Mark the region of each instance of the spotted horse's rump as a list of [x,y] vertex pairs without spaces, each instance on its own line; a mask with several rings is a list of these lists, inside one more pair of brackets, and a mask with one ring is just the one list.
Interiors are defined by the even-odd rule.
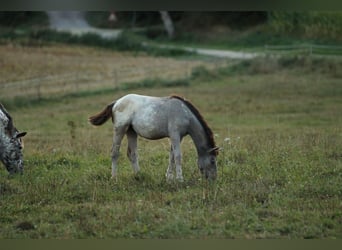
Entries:
[[18,173],[22,173],[24,165],[23,162],[23,155],[22,150],[23,148],[22,137],[26,135],[26,132],[20,132],[14,127],[12,118],[0,102],[0,160],[5,166],[7,170],[10,174]]

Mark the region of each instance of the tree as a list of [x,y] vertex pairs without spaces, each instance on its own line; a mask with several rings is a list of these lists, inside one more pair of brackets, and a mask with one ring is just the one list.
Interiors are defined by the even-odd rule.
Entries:
[[171,18],[168,12],[166,11],[159,11],[164,24],[166,30],[168,34],[169,38],[173,38],[174,36],[174,26]]

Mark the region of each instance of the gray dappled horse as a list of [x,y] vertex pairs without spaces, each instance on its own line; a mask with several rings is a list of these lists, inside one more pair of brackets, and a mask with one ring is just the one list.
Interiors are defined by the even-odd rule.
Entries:
[[20,132],[14,127],[12,118],[0,102],[0,159],[2,163],[3,163],[10,174],[13,174],[18,172],[21,173],[23,172],[23,155],[22,151],[23,145],[21,138],[26,135],[26,132]]
[[181,151],[180,144],[184,136],[190,135],[196,147],[198,155],[198,166],[202,174],[208,179],[216,179],[217,172],[216,157],[218,153],[218,149],[215,145],[212,131],[208,126],[199,112],[190,102],[179,96],[159,97],[144,96],[133,94],[129,94],[108,105],[103,111],[89,118],[90,123],[97,126],[104,124],[111,117],[114,125],[114,134],[112,152],[112,177],[116,178],[116,168],[121,142],[125,134],[127,135],[128,144],[127,155],[130,160],[135,174],[139,171],[137,147],[137,135],[153,140],[169,137],[171,142],[171,147],[169,161],[169,165],[166,174],[167,180],[174,180],[173,171],[176,170],[176,180],[183,181],[181,165]]

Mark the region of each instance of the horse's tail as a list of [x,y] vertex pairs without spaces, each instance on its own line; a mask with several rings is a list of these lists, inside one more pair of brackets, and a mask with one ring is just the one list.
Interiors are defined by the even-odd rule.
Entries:
[[89,116],[89,121],[92,125],[99,126],[103,124],[110,118],[112,118],[113,121],[113,118],[112,109],[115,103],[114,101],[113,103],[109,104],[104,110],[97,114],[90,117]]

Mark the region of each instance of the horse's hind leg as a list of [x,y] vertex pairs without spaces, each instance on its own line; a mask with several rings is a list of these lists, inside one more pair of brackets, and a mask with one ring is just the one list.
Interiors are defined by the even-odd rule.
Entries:
[[126,129],[124,128],[114,128],[115,131],[113,139],[112,154],[112,178],[115,180],[117,171],[116,172],[117,163],[119,156],[119,154],[121,142],[126,131]]
[[127,132],[128,147],[127,148],[127,156],[130,160],[132,165],[133,170],[135,174],[139,172],[140,168],[139,167],[138,161],[137,142],[137,134],[131,127]]

